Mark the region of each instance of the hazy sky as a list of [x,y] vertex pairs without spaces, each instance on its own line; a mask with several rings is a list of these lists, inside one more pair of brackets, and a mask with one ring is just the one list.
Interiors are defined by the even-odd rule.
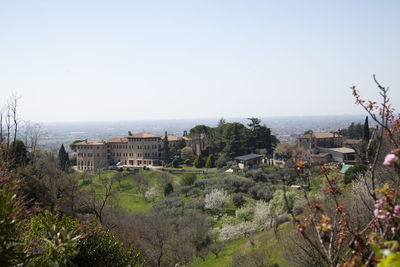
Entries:
[[391,87],[391,99],[400,110],[400,0],[321,1],[294,0],[290,1],[213,0],[155,1],[110,1],[60,0],[38,1],[0,0],[0,106],[13,91],[22,96],[20,112],[24,119],[43,122],[56,121],[123,120],[181,118],[271,116],[363,113],[361,108],[355,105],[348,86],[357,85],[365,98],[378,98],[372,78],[374,72],[383,84]]

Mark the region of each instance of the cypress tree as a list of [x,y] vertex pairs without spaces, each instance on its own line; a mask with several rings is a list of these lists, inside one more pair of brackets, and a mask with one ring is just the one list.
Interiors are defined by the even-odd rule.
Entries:
[[370,138],[369,125],[368,120],[368,116],[366,116],[364,124],[363,135],[363,139],[367,142],[369,142]]
[[173,192],[174,190],[174,189],[171,183],[169,183],[165,186],[164,191],[164,195],[166,196]]
[[66,152],[64,147],[63,144],[62,144],[59,150],[59,166],[62,171],[64,171],[68,168],[69,162],[69,157],[67,152]]
[[215,166],[215,159],[213,154],[210,154],[207,159],[205,165],[206,168],[214,168]]
[[200,155],[198,155],[195,159],[193,165],[195,166],[193,167],[200,168],[204,167],[204,162]]
[[166,130],[165,132],[164,142],[163,145],[164,155],[164,159],[168,164],[169,160],[169,155],[170,153],[169,148],[168,135]]

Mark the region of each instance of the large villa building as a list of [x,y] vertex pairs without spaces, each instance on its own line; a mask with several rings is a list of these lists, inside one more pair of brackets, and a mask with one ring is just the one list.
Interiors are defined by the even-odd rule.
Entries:
[[[129,132],[128,136],[112,138],[108,140],[85,140],[76,144],[77,158],[77,170],[93,170],[98,168],[102,168],[115,165],[134,166],[162,166],[163,162],[163,152],[162,154],[164,136],[150,133],[140,133],[132,134]],[[184,142],[184,146],[190,146],[195,154],[199,154],[204,147],[204,142],[203,137],[188,138],[185,131],[184,136],[179,137],[172,135],[168,136],[169,147],[173,147],[177,146],[178,142]]]
[[310,153],[311,160],[315,162],[325,162],[332,161],[348,163],[355,163],[355,150],[350,147],[345,147],[344,138],[339,133],[317,132],[311,132],[297,138],[298,142],[298,147],[304,149]]

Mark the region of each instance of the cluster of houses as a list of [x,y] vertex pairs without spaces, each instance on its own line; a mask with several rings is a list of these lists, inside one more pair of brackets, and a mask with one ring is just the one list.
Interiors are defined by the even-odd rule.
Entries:
[[[339,162],[351,165],[355,163],[356,155],[354,147],[360,140],[349,139],[345,140],[343,136],[335,132],[331,133],[327,132],[310,132],[297,138],[297,147],[303,149],[309,154],[311,163],[316,163]],[[285,165],[285,161],[272,158],[267,158],[262,155],[256,154],[250,154],[237,157],[235,159],[240,169],[249,168],[255,168],[263,164],[281,167]]]

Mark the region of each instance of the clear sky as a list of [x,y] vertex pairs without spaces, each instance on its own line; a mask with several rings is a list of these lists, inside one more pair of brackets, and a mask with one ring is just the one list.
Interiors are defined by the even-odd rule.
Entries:
[[7,96],[14,92],[22,96],[20,103],[20,114],[24,119],[36,121],[83,121],[230,117],[347,114],[362,113],[361,107],[355,105],[349,87],[356,84],[365,98],[377,98],[377,92],[372,79],[373,72],[383,84],[391,87],[391,100],[400,110],[400,1],[337,0],[333,1],[282,0],[270,1],[235,0],[129,1],[112,0],[107,1],[65,0],[34,1],[0,0],[0,105],[5,104]]

